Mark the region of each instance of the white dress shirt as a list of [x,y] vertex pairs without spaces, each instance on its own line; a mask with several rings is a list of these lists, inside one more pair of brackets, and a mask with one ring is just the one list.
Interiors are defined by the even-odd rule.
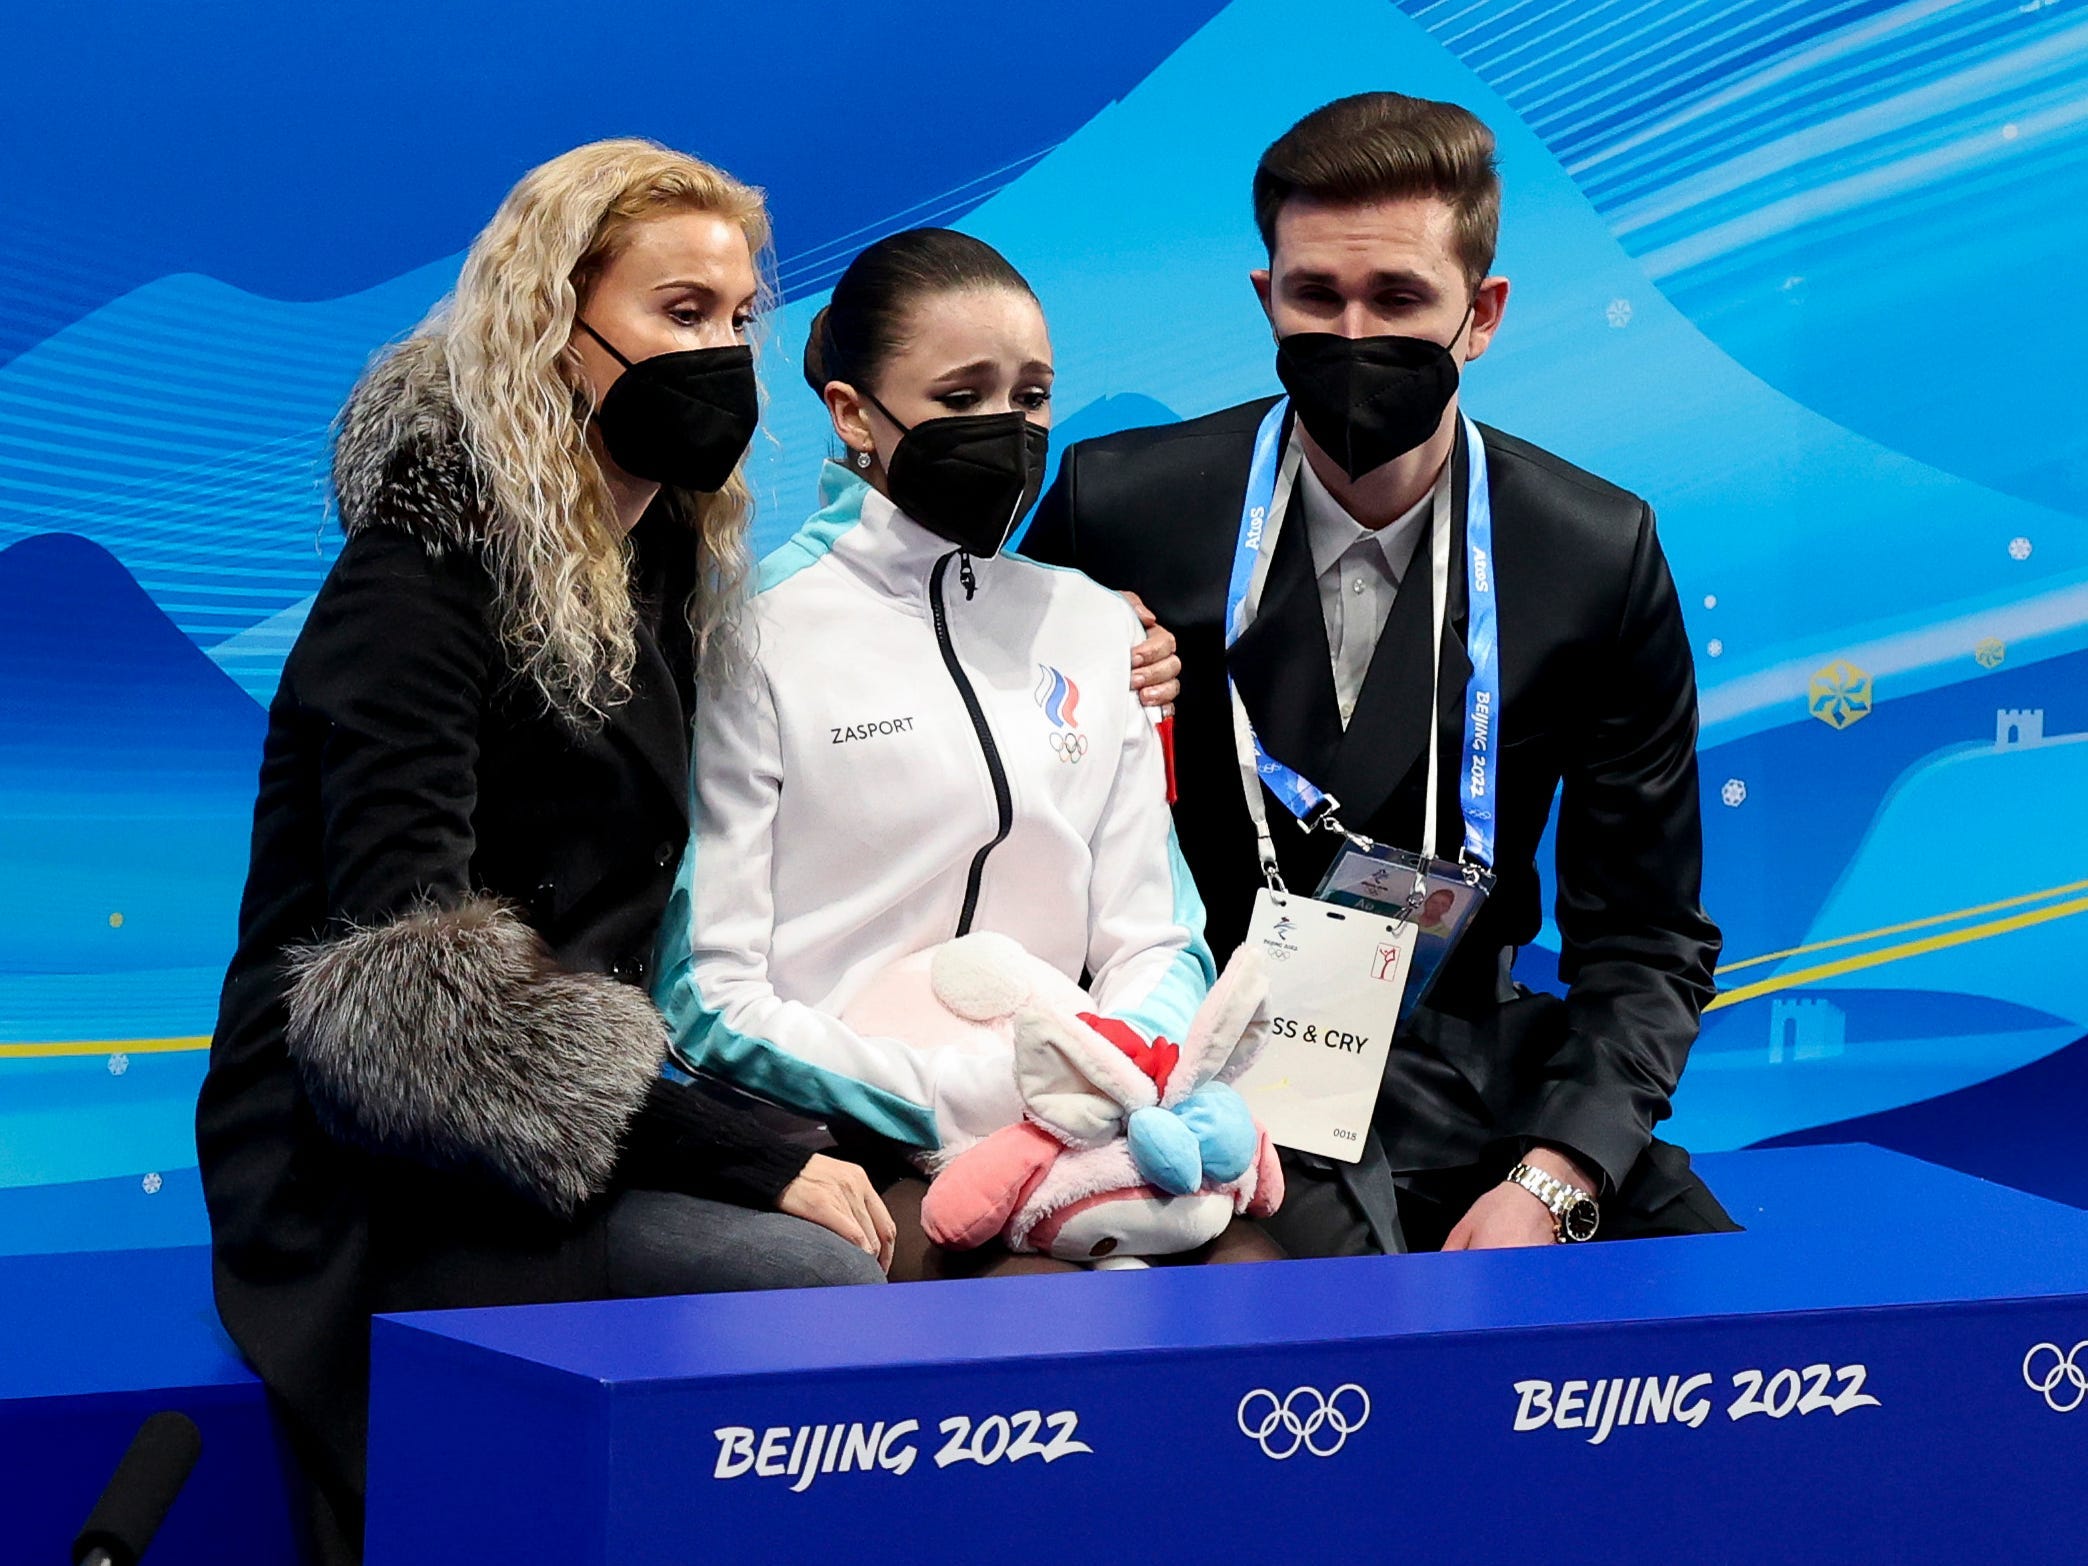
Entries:
[[1308,461],[1301,460],[1296,481],[1320,596],[1342,725],[1348,725],[1367,675],[1374,651],[1425,526],[1432,498],[1432,488],[1403,515],[1378,530],[1367,529],[1357,522],[1326,488]]

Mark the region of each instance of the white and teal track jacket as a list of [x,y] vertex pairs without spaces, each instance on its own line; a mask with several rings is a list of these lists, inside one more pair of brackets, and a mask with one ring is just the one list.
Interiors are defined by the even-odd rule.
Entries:
[[693,770],[693,834],[664,923],[655,990],[681,1060],[814,1116],[843,1115],[934,1158],[1015,1121],[1022,1110],[1008,1056],[915,1048],[896,1038],[862,1036],[838,1019],[853,995],[890,963],[972,930],[1002,932],[1076,980],[1085,969],[1100,1009],[1179,1041],[1214,976],[1200,901],[1174,839],[1158,737],[1129,685],[1128,650],[1142,634],[1125,603],[1084,576],[1005,555],[972,563],[977,591],[967,594],[958,552],[845,469],[830,462],[822,477],[823,508],[763,563],[749,613],[754,667],[736,679],[707,679],[698,695]]

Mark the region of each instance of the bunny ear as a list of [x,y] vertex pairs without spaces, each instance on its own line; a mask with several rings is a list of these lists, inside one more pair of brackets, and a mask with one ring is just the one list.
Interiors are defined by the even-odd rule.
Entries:
[[1269,987],[1261,953],[1244,945],[1236,951],[1195,1016],[1178,1065],[1170,1079],[1163,1105],[1173,1107],[1210,1081],[1230,1083],[1248,1069],[1266,1041],[1268,1026],[1266,1008]]
[[1082,1024],[1036,1008],[1019,1012],[1015,1026],[1015,1063],[1017,1079],[1029,1117],[1075,1148],[1096,1146],[1118,1135],[1127,1111],[1156,1104],[1155,1085],[1115,1047]]

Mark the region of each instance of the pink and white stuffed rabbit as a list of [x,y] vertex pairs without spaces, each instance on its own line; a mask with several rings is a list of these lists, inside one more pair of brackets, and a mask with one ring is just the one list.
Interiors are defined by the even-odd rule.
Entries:
[[1011,1248],[1082,1261],[1177,1254],[1215,1239],[1238,1213],[1265,1217],[1280,1205],[1284,1185],[1273,1147],[1230,1083],[1250,1066],[1267,1036],[1266,985],[1258,952],[1237,952],[1193,1020],[1187,1040],[1146,1039],[1120,1020],[1095,1016],[1084,990],[1004,936],[977,933],[903,960],[878,975],[842,1014],[853,1027],[931,1047],[1006,1048],[1012,1056],[1022,1118],[966,1147],[945,1151],[923,1206],[929,1237],[947,1248],[971,1248],[997,1236]]

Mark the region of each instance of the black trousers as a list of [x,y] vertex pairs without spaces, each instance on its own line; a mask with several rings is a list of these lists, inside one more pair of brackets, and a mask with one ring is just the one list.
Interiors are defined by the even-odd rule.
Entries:
[[[1686,1152],[1655,1140],[1617,1192],[1601,1203],[1600,1240],[1739,1231],[1739,1227],[1688,1164]],[[1295,1258],[1374,1254],[1382,1251],[1342,1169],[1328,1160],[1285,1152],[1283,1156],[1287,1191],[1283,1208],[1262,1226]],[[1439,1251],[1445,1239],[1475,1201],[1502,1178],[1505,1168],[1495,1161],[1482,1165],[1396,1174],[1398,1215],[1406,1251]]]

